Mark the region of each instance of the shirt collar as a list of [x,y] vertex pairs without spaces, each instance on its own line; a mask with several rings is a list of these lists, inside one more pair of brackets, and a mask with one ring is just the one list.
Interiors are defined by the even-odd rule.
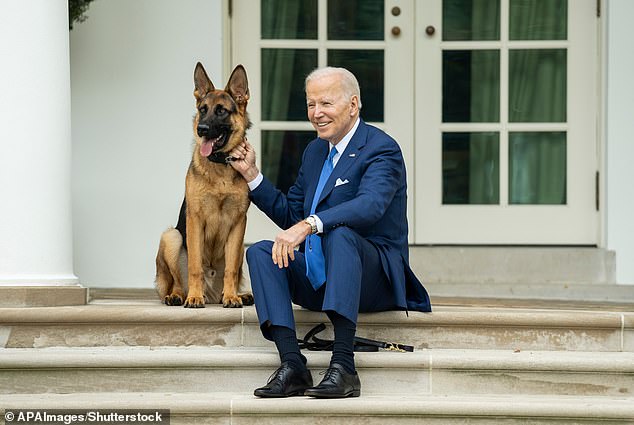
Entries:
[[[343,137],[341,141],[333,147],[337,149],[338,155],[334,159],[337,160],[345,150],[357,129],[360,122],[360,118],[358,117],[355,123],[350,131]],[[329,143],[329,152],[333,145]]]

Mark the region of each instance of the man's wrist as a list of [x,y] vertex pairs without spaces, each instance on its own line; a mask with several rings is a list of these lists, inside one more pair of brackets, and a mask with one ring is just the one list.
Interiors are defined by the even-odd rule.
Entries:
[[260,173],[258,168],[256,167],[252,167],[247,170],[246,169],[244,173],[242,173],[243,178],[247,181],[247,183],[251,182],[257,178]]
[[261,173],[257,173],[259,174],[253,179],[251,181],[247,181],[247,185],[248,185],[250,191],[252,191],[256,189],[262,182],[264,178],[262,174]]
[[310,214],[304,221],[309,227],[310,225],[310,234],[316,234],[318,230],[316,221],[315,216],[311,215]]

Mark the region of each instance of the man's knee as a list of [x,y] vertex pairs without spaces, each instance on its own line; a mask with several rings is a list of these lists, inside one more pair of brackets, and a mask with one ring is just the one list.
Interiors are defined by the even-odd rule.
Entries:
[[272,248],[273,242],[268,240],[264,240],[258,242],[247,248],[246,253],[247,262],[249,262],[262,257],[262,256],[271,257]]
[[333,248],[333,247],[340,248],[351,245],[358,246],[358,239],[360,236],[353,230],[346,226],[340,226],[326,233],[322,237],[322,248],[325,250]]

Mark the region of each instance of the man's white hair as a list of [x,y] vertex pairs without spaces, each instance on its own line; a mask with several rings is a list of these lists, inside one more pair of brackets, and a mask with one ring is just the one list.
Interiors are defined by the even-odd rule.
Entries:
[[359,83],[353,73],[346,69],[341,67],[324,67],[313,70],[305,79],[305,89],[309,82],[324,77],[335,75],[340,77],[341,84],[344,91],[344,95],[349,99],[353,96],[356,96],[358,100],[358,108],[361,109],[362,105],[361,100]]

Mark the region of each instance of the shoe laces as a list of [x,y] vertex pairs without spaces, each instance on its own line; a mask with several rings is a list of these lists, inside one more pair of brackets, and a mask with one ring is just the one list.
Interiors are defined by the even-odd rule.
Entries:
[[277,380],[281,380],[282,375],[289,369],[291,369],[291,367],[288,363],[284,363],[270,376],[267,382],[267,384],[269,384],[274,381]]
[[325,370],[319,373],[320,375],[324,375],[324,377],[322,381],[328,381],[335,382],[336,379],[339,373],[340,374],[341,373],[339,369],[331,367],[330,367]]

